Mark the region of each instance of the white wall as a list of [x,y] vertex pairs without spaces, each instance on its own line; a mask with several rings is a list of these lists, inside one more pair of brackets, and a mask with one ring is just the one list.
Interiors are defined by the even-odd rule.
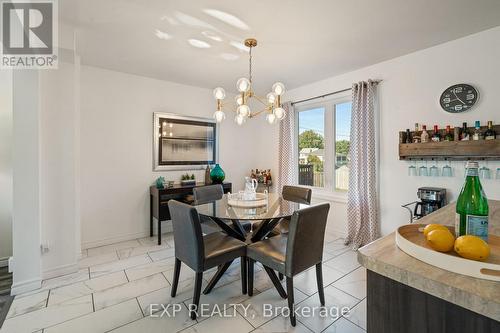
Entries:
[[39,73],[34,70],[18,70],[13,73],[12,95],[13,99],[13,155],[12,159],[13,171],[13,197],[12,218],[13,254],[14,260],[12,293],[15,294],[39,288],[41,283],[40,224],[40,152],[39,135],[40,131],[39,84]]
[[[216,109],[211,90],[183,85],[91,67],[82,66],[81,77],[81,206],[82,246],[86,248],[132,238],[149,235],[149,187],[157,177],[162,175],[168,180],[180,181],[182,171],[168,172],[152,172],[152,126],[153,112],[157,111],[210,118]],[[269,146],[269,141],[276,140],[275,134],[262,117],[248,121],[243,127],[238,127],[228,112],[226,120],[220,126],[219,154],[221,167],[226,171],[226,180],[233,182],[233,190],[240,190],[243,185],[243,177],[249,174],[251,168],[275,168],[274,150]],[[203,180],[204,171],[193,171],[199,180]]]
[[12,256],[12,163],[12,108],[12,70],[2,70],[0,73],[0,266],[4,266],[8,257]]
[[79,66],[72,51],[62,48],[59,52],[59,66],[57,70],[40,72],[40,110],[41,198],[41,243],[49,246],[49,250],[42,255],[42,270],[43,278],[48,278],[72,272],[77,270],[77,260],[80,250],[80,223],[77,211],[78,200],[77,185],[78,180],[77,165],[79,161],[77,141],[78,114],[77,103],[78,78]]
[[[370,79],[383,79],[379,86],[381,135],[380,148],[380,176],[381,228],[383,234],[391,233],[398,226],[408,222],[409,215],[399,205],[416,200],[416,189],[421,186],[435,186],[448,188],[449,200],[456,200],[463,181],[463,162],[456,162],[452,165],[457,174],[454,178],[407,177],[407,169],[410,163],[398,160],[398,131],[413,127],[415,122],[429,125],[437,124],[441,127],[446,125],[459,126],[466,120],[471,127],[476,119],[484,123],[490,119],[496,124],[500,123],[500,110],[498,104],[498,96],[500,69],[498,62],[500,58],[500,27],[483,32],[348,73],[317,82],[289,91],[287,97],[291,100],[298,100],[350,87],[353,82]],[[448,114],[439,107],[439,97],[443,90],[454,83],[470,83],[480,90],[480,100],[471,111],[460,114]],[[500,199],[500,180],[483,180],[483,186],[488,197],[492,199]],[[335,220],[339,228],[345,229],[345,220]],[[498,162],[487,164],[493,170],[500,166]]]

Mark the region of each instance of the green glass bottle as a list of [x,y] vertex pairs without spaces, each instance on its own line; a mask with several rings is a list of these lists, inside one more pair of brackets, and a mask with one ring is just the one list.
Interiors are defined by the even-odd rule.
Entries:
[[488,240],[488,216],[489,212],[488,201],[482,188],[478,174],[478,170],[479,166],[477,162],[468,161],[466,167],[466,177],[464,186],[462,188],[456,204],[455,232],[457,237],[464,235],[474,235],[479,237],[486,241]]
[[218,163],[212,170],[210,174],[210,178],[211,178],[213,184],[222,184],[225,178],[225,173]]

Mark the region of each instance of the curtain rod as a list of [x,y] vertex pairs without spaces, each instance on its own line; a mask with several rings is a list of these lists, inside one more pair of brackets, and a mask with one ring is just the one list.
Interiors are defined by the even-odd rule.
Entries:
[[[352,88],[347,88],[345,89],[344,89],[336,91],[321,95],[305,99],[292,102],[291,105],[295,105],[296,104],[305,102],[321,98],[323,98],[340,93],[352,90]],[[372,80],[372,82],[374,82],[376,84],[380,83],[382,80]]]

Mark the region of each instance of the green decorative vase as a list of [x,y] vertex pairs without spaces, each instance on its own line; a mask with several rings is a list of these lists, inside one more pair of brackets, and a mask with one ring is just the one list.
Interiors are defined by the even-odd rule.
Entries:
[[223,170],[219,165],[217,163],[210,173],[210,177],[212,181],[212,183],[217,184],[222,184],[225,178],[225,174]]

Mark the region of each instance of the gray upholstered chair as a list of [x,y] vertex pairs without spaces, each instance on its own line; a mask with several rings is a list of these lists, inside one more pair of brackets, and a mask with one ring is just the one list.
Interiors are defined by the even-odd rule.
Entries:
[[[193,188],[194,204],[199,205],[208,203],[213,202],[222,198],[224,194],[222,184],[215,184],[211,185],[196,187]],[[202,217],[202,223],[204,224],[203,231],[206,233],[210,233],[214,231],[219,229],[215,223],[208,218]],[[247,231],[251,230],[251,222],[240,221],[240,223],[245,230]]]
[[[309,205],[311,201],[312,191],[310,188],[295,186],[284,185],[282,191],[282,197],[286,200],[290,201]],[[289,219],[282,219],[278,225],[281,233],[289,233]]]
[[[204,236],[202,234],[199,216],[194,207],[171,199],[168,204],[172,219],[175,249],[175,261],[173,281],[171,291],[171,296],[175,298],[178,284],[181,266],[181,262],[188,266],[195,271],[195,281],[193,301],[190,307],[190,313],[191,319],[196,319],[197,311],[199,304],[203,272],[211,268],[223,265],[228,267],[233,260],[237,258],[241,259],[242,292],[244,295],[247,291],[247,280],[246,243],[240,241],[221,232],[217,232]],[[213,287],[210,283],[204,291],[205,294],[209,293]]]
[[[297,186],[293,186],[285,185],[282,190],[282,195],[283,199],[294,202],[306,204],[310,204],[312,194],[312,190],[309,188]],[[281,233],[288,233],[289,227],[289,219],[284,219],[280,220],[279,224],[273,230],[270,235],[275,236]],[[260,226],[260,222],[256,222],[252,227],[256,230]]]
[[218,184],[213,184],[215,185],[211,185],[196,187],[193,188],[194,204],[197,205],[209,203],[214,201],[219,200],[223,197],[224,193],[222,185]]
[[[270,238],[248,245],[247,249],[248,267],[248,295],[252,297],[253,291],[253,278],[254,262],[257,261],[269,269],[277,271],[286,276],[286,281],[288,304],[289,308],[293,309],[294,304],[293,277],[313,266],[316,266],[316,272],[319,298],[322,306],[325,304],[322,277],[322,262],[324,239],[328,213],[330,206],[327,202],[319,205],[297,210],[292,216],[289,226],[289,231],[288,235],[282,235]],[[290,318],[292,326],[296,325],[295,315],[291,311]]]

